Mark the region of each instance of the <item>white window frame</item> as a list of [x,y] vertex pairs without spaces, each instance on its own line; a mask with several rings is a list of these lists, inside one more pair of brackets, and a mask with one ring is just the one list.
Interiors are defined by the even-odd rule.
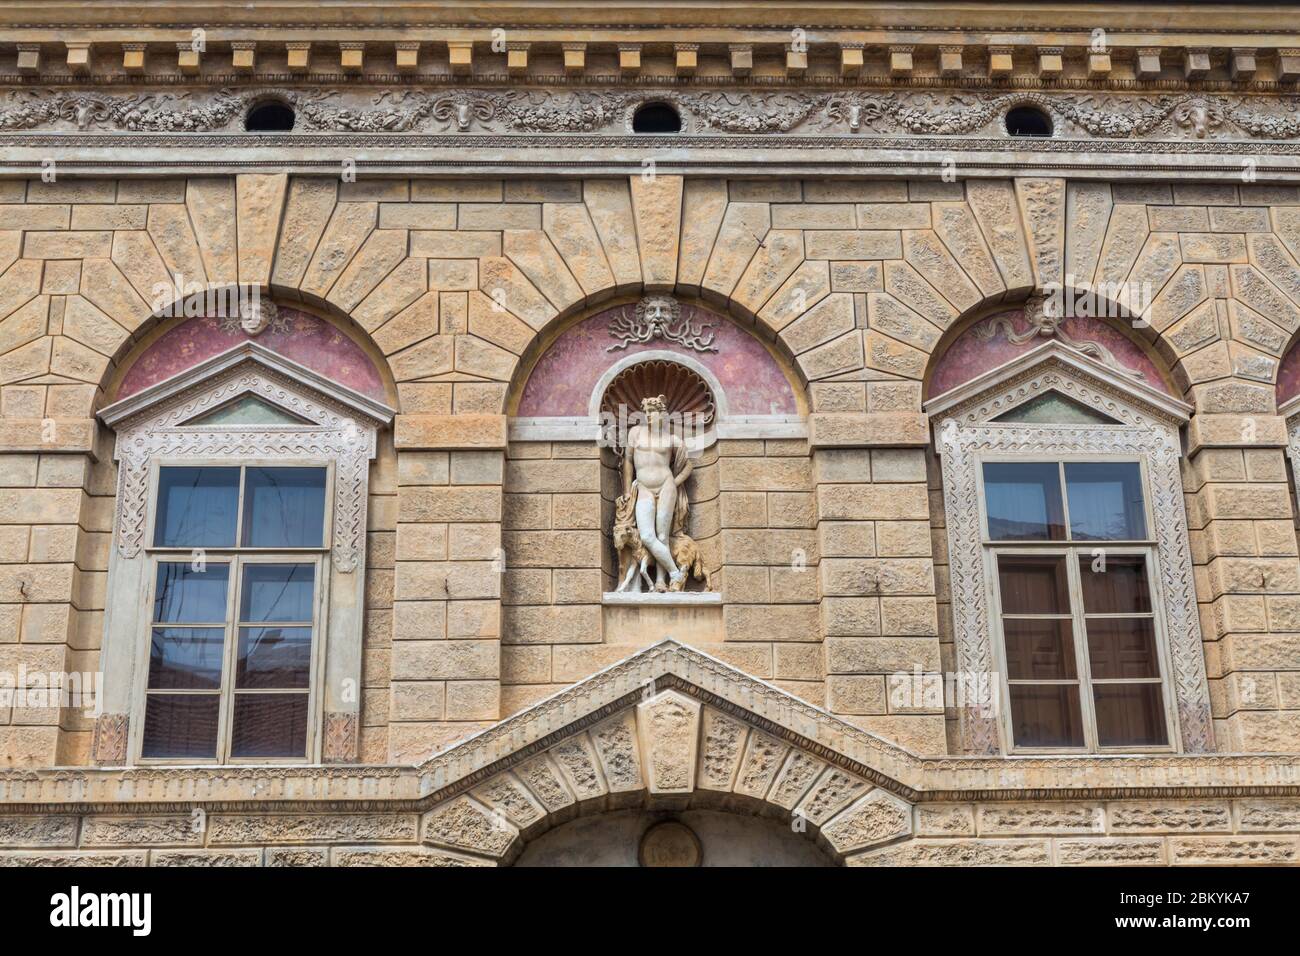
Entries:
[[[114,453],[119,471],[101,668],[105,673],[104,713],[97,718],[92,757],[100,764],[289,763],[351,762],[357,759],[369,461],[376,456],[376,431],[391,422],[395,410],[252,342],[246,342],[103,409],[99,418],[118,434]],[[230,656],[237,647],[233,620],[228,620],[218,757],[210,760],[142,758],[143,724],[157,562],[193,549],[152,548],[159,470],[166,465],[310,466],[327,468],[325,539],[320,549],[308,549],[318,568],[306,758],[221,758],[230,725],[227,710],[232,700]],[[208,413],[249,395],[283,411],[303,424],[190,424]],[[258,554],[292,560],[293,549],[237,549],[240,557],[259,560]],[[232,575],[228,601],[238,587]],[[207,549],[216,556],[227,549]]]
[[[997,708],[975,696],[958,709],[963,750],[970,753],[1044,753],[1012,748],[1003,649],[983,498],[982,473],[984,460],[1129,460],[1141,463],[1154,555],[1150,586],[1160,611],[1167,706],[1170,710],[1170,748],[1139,748],[1139,752],[1208,752],[1215,749],[1179,462],[1182,454],[1180,428],[1189,419],[1190,406],[1054,339],[927,402],[942,470],[948,536],[956,667],[968,680],[997,675]],[[1100,411],[1117,424],[1047,425],[993,421],[1021,404],[1053,391]],[[1097,752],[1054,748],[1051,753]]]
[[[1165,753],[1177,751],[1177,715],[1169,676],[1168,633],[1160,593],[1159,546],[1155,538],[1127,541],[1065,539],[1048,541],[991,540],[988,533],[988,519],[982,467],[989,462],[1048,462],[1058,464],[1073,462],[1138,463],[1144,502],[1144,519],[1148,533],[1155,529],[1149,491],[1150,485],[1146,460],[1132,455],[1106,455],[1084,454],[1031,456],[993,453],[978,456],[977,479],[981,509],[981,540],[984,553],[985,579],[989,582],[990,620],[996,633],[995,650],[998,672],[1003,677],[998,683],[1003,730],[1010,754],[1104,753]],[[1100,746],[1096,736],[1096,712],[1087,642],[1087,633],[1078,568],[1078,556],[1091,553],[1103,548],[1106,556],[1144,555],[1152,602],[1159,680],[1161,685],[1167,744],[1152,746]],[[1085,743],[1080,747],[1034,747],[1015,743],[1011,714],[1010,687],[997,560],[1000,555],[1064,556],[1070,602],[1070,618],[1078,684]],[[1069,529],[1069,503],[1063,474],[1060,483],[1065,528]],[[1148,679],[1104,682],[1109,683],[1151,683]],[[1035,685],[1053,681],[1024,680]]]

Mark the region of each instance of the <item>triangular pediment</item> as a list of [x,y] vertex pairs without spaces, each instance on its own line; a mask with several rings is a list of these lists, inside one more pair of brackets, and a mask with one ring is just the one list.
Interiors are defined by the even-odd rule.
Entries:
[[426,818],[425,843],[505,860],[526,837],[592,801],[603,807],[720,807],[796,817],[827,850],[840,858],[911,834],[910,801],[916,795],[898,779],[919,772],[922,758],[697,650],[665,639],[429,759],[418,770],[434,792],[434,806]]

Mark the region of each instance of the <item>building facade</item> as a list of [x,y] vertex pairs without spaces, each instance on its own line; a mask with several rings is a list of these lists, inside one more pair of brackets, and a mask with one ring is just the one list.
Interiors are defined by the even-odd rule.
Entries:
[[532,4],[373,0],[344,8],[284,3],[0,5],[0,780],[0,863],[140,865],[1284,864],[1300,861],[1300,574],[1294,470],[1300,463],[1300,37],[1233,5],[748,4],[743,11],[682,3]]

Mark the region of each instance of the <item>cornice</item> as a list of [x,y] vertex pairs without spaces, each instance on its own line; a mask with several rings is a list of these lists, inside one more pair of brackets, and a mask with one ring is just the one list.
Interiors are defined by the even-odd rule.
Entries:
[[426,809],[645,699],[648,690],[672,688],[794,744],[911,801],[1070,799],[1300,795],[1300,756],[1230,754],[1050,757],[918,756],[695,649],[666,639],[431,757],[416,767],[372,766],[266,766],[100,769],[65,768],[0,771],[0,809],[9,814],[86,810],[149,813],[199,806],[215,809],[297,810]]

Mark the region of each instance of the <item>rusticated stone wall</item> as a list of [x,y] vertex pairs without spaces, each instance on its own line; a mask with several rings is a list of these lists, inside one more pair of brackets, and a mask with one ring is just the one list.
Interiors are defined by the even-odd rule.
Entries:
[[[1273,381],[1300,320],[1300,188],[1266,184],[1102,183],[1038,177],[955,182],[647,177],[532,180],[246,176],[0,182],[0,662],[6,669],[91,670],[97,668],[114,502],[112,438],[92,417],[136,343],[162,324],[151,317],[155,287],[179,272],[189,282],[247,282],[344,326],[386,366],[400,415],[372,470],[361,752],[364,759],[413,761],[616,659],[609,636],[590,641],[612,559],[600,536],[610,500],[594,447],[507,441],[507,401],[524,365],[564,323],[615,297],[665,290],[728,315],[769,343],[807,394],[808,439],[724,439],[695,482],[711,562],[725,596],[722,657],[923,753],[944,750],[939,714],[890,711],[886,676],[898,669],[937,669],[951,638],[938,492],[921,405],[932,356],[969,317],[1007,306],[1032,288],[1063,279],[1148,282],[1155,293],[1148,328],[1135,329],[1195,411],[1187,432],[1185,487],[1219,749],[1288,751],[1300,740],[1300,629],[1295,620],[1300,574]],[[80,715],[18,710],[2,714],[0,752],[9,765],[85,764],[92,730]],[[553,641],[524,640],[540,620],[555,621]]]

